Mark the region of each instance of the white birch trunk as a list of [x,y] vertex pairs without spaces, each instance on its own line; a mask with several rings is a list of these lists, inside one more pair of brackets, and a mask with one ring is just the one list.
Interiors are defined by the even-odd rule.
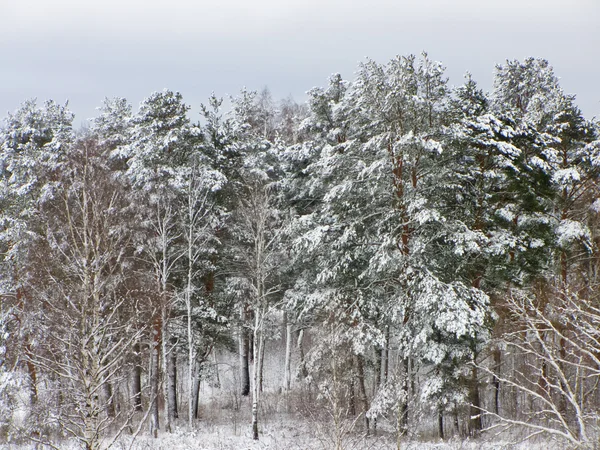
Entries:
[[[193,223],[190,223],[188,231],[188,265],[187,284],[185,298],[186,303],[187,321],[188,358],[188,375],[187,379],[188,383],[188,427],[191,432],[193,429],[193,420],[195,415],[194,406],[194,399],[195,395],[193,379],[195,366],[194,361],[194,344],[192,330],[192,310],[191,299],[193,272]],[[188,215],[193,218],[193,209],[191,205],[191,201],[188,201]]]
[[258,354],[258,347],[257,343],[259,319],[258,318],[258,310],[255,313],[255,323],[253,335],[254,339],[253,354],[253,374],[252,397],[252,431],[254,440],[258,440],[258,411],[259,391],[258,376],[259,378],[258,361],[259,361]]
[[189,286],[190,281],[188,277],[188,291],[186,295],[187,323],[188,354],[188,371],[187,375],[188,393],[188,426],[190,431],[193,431],[194,407],[194,398],[195,396],[193,379],[195,366],[194,361],[194,354],[192,330],[191,319],[191,304],[189,292],[190,287]]
[[292,327],[292,323],[288,321],[286,327],[286,348],[285,355],[284,378],[284,390],[289,392],[291,385],[291,368],[292,346],[293,333]]
[[156,438],[158,437],[159,423],[158,395],[159,393],[159,342],[159,331],[155,325],[152,331],[150,365],[149,369],[151,389],[151,409],[150,432],[152,436]]
[[258,412],[259,400],[261,389],[262,361],[261,355],[262,351],[262,332],[264,313],[264,309],[263,305],[265,301],[264,294],[264,284],[265,274],[263,265],[264,249],[265,251],[264,218],[260,211],[258,215],[259,219],[256,224],[256,233],[254,237],[255,253],[255,270],[256,282],[255,280],[256,297],[255,314],[253,352],[253,380],[252,421],[253,440],[259,440],[258,425]]
[[172,407],[170,403],[169,386],[171,382],[170,377],[170,372],[168,369],[168,343],[166,326],[167,318],[166,305],[163,305],[161,309],[162,327],[161,333],[162,337],[161,342],[161,351],[162,355],[161,362],[161,368],[163,376],[163,386],[164,408],[165,431],[171,434],[172,430],[171,427],[172,417],[171,415]]
[[262,371],[260,353],[264,344],[262,332],[261,318],[262,314],[262,310],[257,310],[255,313],[255,323],[253,337],[254,337],[253,356],[253,375],[252,398],[252,424],[253,440],[259,440],[258,425],[258,411],[260,396],[261,373]]

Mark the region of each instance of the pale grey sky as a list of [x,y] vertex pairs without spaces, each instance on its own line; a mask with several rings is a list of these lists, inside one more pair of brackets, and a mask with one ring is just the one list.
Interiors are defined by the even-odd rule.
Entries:
[[442,61],[446,65],[451,84],[461,84],[463,72],[470,71],[485,90],[490,88],[495,63],[532,56],[545,57],[553,65],[566,91],[577,95],[578,103],[586,116],[600,115],[600,0],[373,0],[369,1],[335,0],[168,0],[0,0],[0,118],[28,98],[37,97],[40,102],[48,98],[63,102],[68,98],[78,124],[96,114],[95,109],[105,96],[124,96],[135,106],[152,92],[166,88],[180,91],[194,110],[214,91],[218,95],[236,94],[242,86],[259,90],[268,85],[276,99],[290,95],[299,101],[305,100],[305,91],[314,86],[323,86],[331,73],[338,72],[351,80],[358,63],[368,56],[383,63],[394,56],[427,51],[431,58]]

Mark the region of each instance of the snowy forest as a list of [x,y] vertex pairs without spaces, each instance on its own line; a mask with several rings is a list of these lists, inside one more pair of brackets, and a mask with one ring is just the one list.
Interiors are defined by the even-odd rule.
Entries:
[[600,122],[584,117],[545,59],[510,60],[495,67],[493,89],[485,93],[468,73],[462,85],[450,87],[443,65],[424,54],[397,57],[384,64],[366,59],[349,81],[335,73],[321,86],[309,90],[304,104],[245,89],[225,101],[214,94],[193,118],[180,93],[168,90],[153,93],[134,110],[125,98],[106,98],[87,128],[76,129],[67,103],[27,101],[3,119],[0,135],[0,444],[60,448],[66,441],[87,450],[106,449],[144,436],[148,440],[181,430],[201,433],[216,409],[228,411],[220,416],[254,441],[264,439],[263,423],[279,413],[328,429],[321,448],[345,449],[348,436],[387,436],[395,449],[414,438],[471,439],[518,432],[519,439],[541,439],[572,448],[597,448],[600,431]]

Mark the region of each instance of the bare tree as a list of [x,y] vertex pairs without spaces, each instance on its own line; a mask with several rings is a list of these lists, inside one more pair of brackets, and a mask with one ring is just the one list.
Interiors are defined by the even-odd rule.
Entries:
[[156,303],[152,320],[151,364],[150,369],[151,386],[153,399],[150,426],[151,433],[156,437],[159,426],[158,401],[157,399],[162,376],[166,379],[162,382],[165,410],[165,430],[171,433],[171,425],[175,415],[175,393],[172,392],[175,385],[172,381],[173,372],[168,370],[169,355],[173,349],[169,347],[169,334],[168,327],[175,290],[170,282],[178,262],[183,256],[175,244],[181,237],[176,209],[167,195],[155,197],[151,210],[150,225],[154,238],[150,242],[144,254],[154,273],[156,286]]
[[510,416],[507,411],[483,411],[499,421],[493,428],[519,426],[529,430],[528,438],[541,434],[562,438],[571,445],[584,448],[592,448],[597,437],[591,430],[597,428],[598,406],[596,399],[600,374],[600,310],[596,302],[582,297],[576,293],[565,291],[552,302],[541,302],[534,295],[514,294],[507,299],[508,308],[517,326],[515,331],[505,333],[500,343],[516,362],[514,370],[496,373],[496,365],[491,367],[480,366],[484,371],[494,376],[501,383],[514,389],[523,400],[516,406],[519,412]]
[[[125,283],[127,262],[131,255],[131,236],[126,219],[128,203],[124,197],[122,187],[116,182],[103,162],[102,152],[92,140],[83,140],[72,147],[70,157],[52,198],[42,210],[46,227],[43,238],[39,240],[33,255],[39,266],[39,276],[32,280],[28,287],[36,299],[43,325],[43,340],[27,358],[44,372],[59,395],[55,414],[46,417],[53,417],[61,431],[77,439],[86,450],[92,450],[110,447],[129,423],[135,411],[130,402],[116,410],[114,386],[119,384],[127,377],[125,358],[142,331],[135,325],[131,315],[123,312],[137,309],[119,288]],[[46,437],[33,435],[34,440],[45,441]]]
[[265,340],[265,326],[273,309],[276,296],[281,290],[280,278],[282,266],[282,257],[281,246],[283,234],[283,223],[279,213],[275,206],[275,198],[272,188],[263,180],[254,179],[246,188],[246,195],[236,213],[235,231],[243,246],[235,261],[239,277],[245,282],[253,315],[252,335],[253,339],[252,409],[252,433],[255,440],[259,439],[258,424],[258,413],[262,381],[262,371]]

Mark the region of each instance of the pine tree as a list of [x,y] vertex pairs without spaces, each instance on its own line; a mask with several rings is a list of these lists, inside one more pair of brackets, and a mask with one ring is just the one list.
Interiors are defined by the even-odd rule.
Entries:
[[35,299],[28,285],[35,280],[35,269],[29,255],[44,232],[45,224],[40,219],[40,208],[53,197],[57,188],[57,176],[66,160],[66,154],[73,139],[72,125],[73,117],[67,106],[48,101],[40,108],[33,99],[23,103],[16,112],[8,115],[0,131],[0,293],[4,310],[9,307],[17,320],[11,323],[9,338],[4,347],[12,359],[24,361],[29,378],[30,402],[33,408],[37,402],[39,369],[31,359],[40,335],[36,310],[30,303]]
[[138,213],[147,233],[140,244],[142,255],[154,275],[152,331],[151,374],[153,412],[151,418],[151,428],[155,437],[159,427],[158,400],[161,373],[165,380],[163,387],[165,402],[165,429],[171,432],[171,424],[177,413],[174,389],[172,360],[168,357],[174,353],[169,334],[169,325],[175,294],[173,279],[182,255],[176,243],[181,237],[178,211],[180,207],[189,169],[186,165],[192,152],[199,133],[191,124],[186,115],[189,108],[183,101],[181,94],[166,90],[153,94],[141,103],[138,113],[132,118],[129,142],[113,153],[126,160],[125,175],[131,184],[140,209]]

